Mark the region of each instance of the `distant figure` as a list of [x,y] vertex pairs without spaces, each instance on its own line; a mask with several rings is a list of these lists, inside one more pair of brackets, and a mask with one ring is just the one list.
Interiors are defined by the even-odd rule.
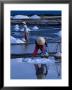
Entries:
[[47,42],[45,38],[43,37],[38,37],[35,42],[35,48],[33,53],[33,57],[35,57],[38,53],[39,48],[41,51],[41,56],[46,57],[48,57],[47,48]]
[[26,41],[27,43],[29,39],[29,29],[26,24],[26,22],[23,22],[24,33],[24,37]]

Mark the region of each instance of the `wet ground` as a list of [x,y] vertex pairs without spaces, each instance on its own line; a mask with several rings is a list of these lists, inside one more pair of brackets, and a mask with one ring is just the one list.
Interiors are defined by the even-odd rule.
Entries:
[[[24,58],[17,58],[15,59],[11,59],[11,79],[36,79],[37,78],[36,75],[36,71],[33,63],[31,64],[32,63],[22,62],[23,59],[24,61]],[[50,57],[48,63],[46,63],[48,71],[47,75],[46,75],[45,79],[61,79],[61,75],[58,74],[61,74],[61,63],[56,61],[53,57]]]

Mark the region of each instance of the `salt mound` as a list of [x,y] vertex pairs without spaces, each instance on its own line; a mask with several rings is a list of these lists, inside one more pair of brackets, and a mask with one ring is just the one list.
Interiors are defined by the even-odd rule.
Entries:
[[35,25],[32,29],[36,30],[40,29],[36,26]]
[[50,60],[49,59],[41,58],[37,59],[39,58],[30,59],[32,58],[26,58],[22,61],[24,62],[31,63],[35,64],[33,63],[37,64],[42,63],[46,63]]
[[17,38],[16,43],[24,43],[22,40],[18,39]]
[[29,18],[31,19],[40,19],[40,16],[36,15],[34,15]]
[[19,25],[15,25],[14,27],[15,31],[19,31],[20,30]]
[[25,15],[17,15],[12,18],[14,19],[29,19],[29,17]]
[[61,37],[61,31],[57,32],[59,33],[54,33],[57,35]]
[[19,39],[17,39],[12,36],[11,37],[11,42],[12,44],[17,43],[24,43],[25,42],[25,38],[23,41]]
[[22,41],[25,42],[26,41],[23,37]]
[[11,43],[16,43],[16,37],[15,39],[12,35],[10,38],[11,38]]

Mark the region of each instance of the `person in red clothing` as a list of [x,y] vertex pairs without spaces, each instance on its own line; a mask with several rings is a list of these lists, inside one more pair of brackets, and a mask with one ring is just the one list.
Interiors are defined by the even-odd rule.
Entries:
[[45,54],[46,52],[47,43],[45,38],[43,37],[38,37],[35,42],[35,48],[33,53],[33,57],[35,57],[38,53],[39,48],[40,49],[42,54]]
[[[40,57],[45,57],[44,53],[45,55],[46,53],[47,49],[46,51],[47,47],[46,49],[47,45],[47,43],[45,38],[43,37],[38,37],[35,41],[35,48],[33,53],[33,57],[35,57],[38,53],[39,48],[40,49],[42,54],[44,55]],[[45,64],[39,64],[41,63],[37,64],[34,64],[36,72],[37,79],[41,79],[45,78],[48,72],[47,67]]]

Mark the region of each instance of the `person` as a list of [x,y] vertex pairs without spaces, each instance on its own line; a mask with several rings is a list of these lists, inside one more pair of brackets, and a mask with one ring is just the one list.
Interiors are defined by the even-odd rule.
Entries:
[[24,37],[26,41],[27,43],[29,39],[29,29],[26,24],[26,22],[23,22],[24,32]]
[[[38,53],[39,48],[41,51],[41,57],[43,58],[44,57],[48,57],[47,48],[47,42],[45,38],[43,37],[38,37],[35,41],[35,48],[33,53],[33,57],[35,57]],[[45,77],[47,74],[47,66],[43,64],[39,64],[41,63],[37,64],[34,64],[36,72],[37,79],[41,79]],[[44,71],[44,67],[46,69],[46,73],[44,73],[45,69]]]
[[38,37],[35,41],[35,48],[33,53],[33,57],[37,56],[39,48],[41,51],[41,57],[48,57],[47,46],[47,42],[45,38],[43,37]]

